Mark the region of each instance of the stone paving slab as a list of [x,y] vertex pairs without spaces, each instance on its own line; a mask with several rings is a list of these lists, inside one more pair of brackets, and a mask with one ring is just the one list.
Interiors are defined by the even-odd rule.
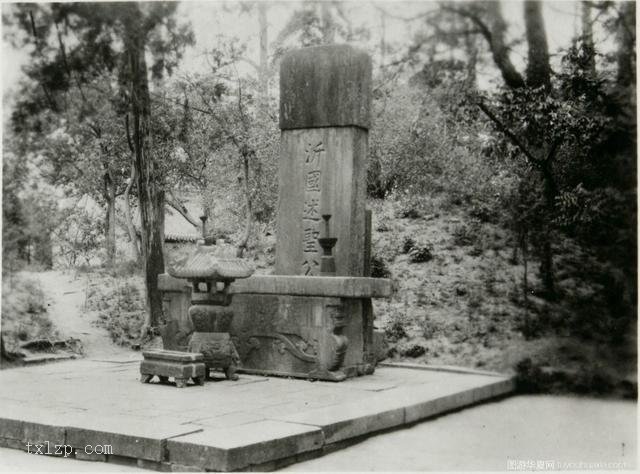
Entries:
[[80,449],[87,445],[111,445],[114,454],[99,456],[95,459],[118,462],[128,459],[143,467],[165,470],[189,469],[222,471],[276,468],[284,464],[319,455],[375,432],[405,425],[510,393],[515,388],[511,378],[494,374],[460,370],[452,372],[439,368],[430,371],[429,366],[379,367],[374,374],[335,383],[240,374],[240,380],[207,382],[204,386],[191,385],[179,390],[172,384],[140,384],[139,379],[139,361],[123,360],[116,361],[83,359],[0,371],[0,445],[26,450],[26,443],[68,444]]
[[323,429],[313,426],[269,420],[265,420],[224,429],[209,429],[189,435],[169,439],[167,443],[168,461],[216,471],[227,471],[240,470],[253,465],[260,465],[273,460],[291,457],[303,452],[312,451],[321,449],[324,443]]
[[66,444],[79,448],[83,448],[87,445],[108,445],[112,447],[114,454],[131,458],[163,462],[167,439],[200,431],[200,427],[193,425],[184,425],[171,421],[167,421],[160,417],[145,417],[125,415],[114,415],[106,417],[95,417],[90,411],[69,422],[66,427]]

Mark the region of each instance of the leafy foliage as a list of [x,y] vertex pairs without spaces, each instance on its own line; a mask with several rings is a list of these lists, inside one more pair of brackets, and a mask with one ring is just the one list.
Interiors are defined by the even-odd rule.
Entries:
[[38,281],[33,279],[15,275],[8,275],[3,278],[2,285],[2,334],[10,351],[15,350],[20,343],[29,340],[41,338],[52,339],[57,336],[57,332],[47,313],[46,297]]
[[371,277],[376,278],[388,278],[392,275],[385,261],[380,257],[376,255],[373,255],[371,261]]
[[121,281],[112,281],[92,287],[87,295],[88,309],[98,313],[98,324],[106,328],[109,332],[113,342],[119,345],[130,346],[137,344],[141,328],[145,319],[145,311],[144,300],[139,287],[139,281],[130,278]]
[[447,116],[431,96],[430,91],[414,86],[398,86],[384,92],[374,101],[375,119],[370,138],[368,191],[371,196],[384,198],[395,192],[399,197],[407,195],[410,200],[431,193],[449,194],[451,202],[468,202],[473,198],[481,200],[494,195],[508,183],[508,176],[500,169],[505,167],[499,161],[488,159],[481,154],[482,139],[478,134],[477,126],[467,126],[463,124],[448,124]]
[[278,59],[289,49],[294,45],[298,47],[306,47],[339,42],[352,42],[369,37],[369,31],[363,28],[355,27],[352,22],[346,14],[342,2],[328,2],[307,2],[299,9],[294,10],[287,22],[276,38],[275,43],[274,59]]
[[433,259],[433,246],[428,243],[424,243],[412,247],[408,253],[409,255],[409,261],[413,263],[418,263],[427,262]]
[[82,207],[76,207],[66,211],[64,218],[64,224],[56,229],[56,239],[59,246],[59,251],[67,266],[72,267],[82,263],[88,266],[95,262],[99,249],[102,248],[104,239],[104,232],[101,226],[96,226],[95,220],[95,216]]
[[[493,105],[500,117],[494,120],[505,133],[503,138],[511,148],[513,157],[521,162],[515,169],[520,177],[520,184],[512,189],[506,202],[514,227],[524,238],[522,246],[529,240],[542,262],[541,270],[547,282],[555,279],[551,248],[560,249],[565,238],[575,239],[585,248],[599,255],[602,260],[589,274],[594,286],[609,273],[608,266],[613,262],[625,269],[626,277],[619,279],[624,290],[604,290],[616,300],[623,294],[635,294],[635,270],[624,261],[635,260],[635,190],[628,178],[628,163],[624,157],[635,152],[634,133],[618,99],[615,85],[604,75],[596,75],[588,68],[590,51],[584,42],[577,41],[563,54],[561,71],[554,77],[552,93],[544,88],[523,88],[504,91],[495,97]],[[599,333],[618,338],[635,304],[625,296],[628,306],[618,300],[616,307],[626,306],[622,320],[617,319],[620,313],[610,311],[604,301],[590,303],[606,313]],[[578,327],[590,327],[596,321],[581,320]]]
[[[7,150],[3,158],[3,268],[7,271],[17,270],[24,265],[34,265],[50,269],[53,263],[51,235],[59,223],[60,214],[56,200],[51,194],[51,189],[38,181],[39,175],[32,162],[20,159],[13,153]],[[5,146],[11,138],[5,137]]]

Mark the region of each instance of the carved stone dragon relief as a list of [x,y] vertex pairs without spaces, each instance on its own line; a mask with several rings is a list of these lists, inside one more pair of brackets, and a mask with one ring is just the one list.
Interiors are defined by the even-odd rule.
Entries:
[[[306,337],[296,332],[288,331],[283,327],[278,328],[260,320],[260,310],[255,315],[255,325],[246,325],[235,334],[232,338],[242,361],[249,358],[253,352],[257,351],[254,357],[262,352],[274,354],[282,358],[291,357],[308,364],[309,377],[333,380],[343,380],[347,376],[342,370],[349,345],[349,338],[343,333],[348,322],[348,315],[343,304],[332,302],[324,305],[321,314],[324,313],[323,319],[325,327],[321,331],[327,331],[325,337],[326,343],[320,343],[321,337]],[[285,313],[283,319],[287,321],[287,316],[295,316],[290,312],[294,309],[288,302],[280,305],[280,311]],[[326,348],[320,353],[322,345]]]
[[271,332],[273,333],[244,335],[242,337],[234,336],[234,340],[242,359],[254,350],[259,350],[263,343],[271,343],[274,350],[283,356],[287,353],[305,362],[312,363],[317,363],[317,349],[318,345],[317,341],[308,341],[296,334],[288,333],[281,333]]

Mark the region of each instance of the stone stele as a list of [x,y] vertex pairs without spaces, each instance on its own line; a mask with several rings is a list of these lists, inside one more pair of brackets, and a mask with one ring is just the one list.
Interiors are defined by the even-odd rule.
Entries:
[[[366,53],[346,45],[302,48],[289,53],[282,59],[280,77],[280,107],[281,151],[279,162],[279,198],[278,202],[275,277],[255,277],[233,283],[230,288],[233,298],[231,306],[213,311],[234,311],[230,333],[240,356],[243,372],[300,377],[338,381],[350,377],[374,372],[376,358],[373,345],[373,317],[370,298],[390,294],[390,282],[368,280],[370,248],[370,213],[365,209],[367,153],[371,94],[371,60]],[[322,214],[330,214],[330,236],[338,238],[334,250],[337,282],[327,282],[331,277],[309,278],[309,284],[303,284],[293,277],[319,277],[321,251],[317,239],[324,234]],[[181,287],[164,276],[159,285],[167,290]],[[270,294],[273,288],[295,288],[295,293]],[[209,331],[208,321],[195,322],[195,331]],[[349,292],[342,293],[342,288],[349,288]]]

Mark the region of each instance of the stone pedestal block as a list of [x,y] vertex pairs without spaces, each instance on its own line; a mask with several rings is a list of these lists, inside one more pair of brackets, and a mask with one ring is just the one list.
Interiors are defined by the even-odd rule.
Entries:
[[368,345],[362,315],[362,300],[319,297],[247,295],[235,295],[231,306],[235,315],[232,323],[231,334],[242,363],[242,372],[261,374],[269,374],[338,381],[346,378],[374,372],[375,360],[372,345]]
[[141,382],[145,383],[149,383],[154,376],[158,376],[160,382],[168,382],[169,377],[174,377],[177,388],[184,388],[190,377],[198,385],[202,385],[204,382],[206,370],[202,354],[189,353],[167,350],[152,350],[143,352],[144,359],[140,364]]

